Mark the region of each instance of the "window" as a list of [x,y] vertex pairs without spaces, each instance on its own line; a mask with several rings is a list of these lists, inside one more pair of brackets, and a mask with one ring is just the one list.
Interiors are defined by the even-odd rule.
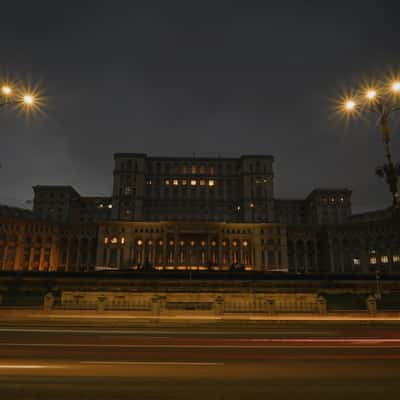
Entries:
[[353,264],[356,265],[360,265],[361,264],[361,260],[358,258],[354,258],[353,260]]
[[174,186],[178,186],[179,182],[178,179],[173,179],[173,184]]
[[170,185],[170,180],[168,179],[165,180],[165,184],[166,186]]
[[112,208],[112,204],[108,204],[108,206],[107,206],[110,210]]
[[200,186],[205,186],[206,185],[206,181],[203,179],[202,178],[199,182]]
[[194,165],[192,165],[191,169],[191,173],[194,174],[198,173],[197,172],[197,167]]
[[191,186],[196,186],[197,185],[197,181],[195,180],[191,180],[190,183]]
[[210,187],[214,187],[215,185],[215,181],[213,180],[209,180],[208,183],[209,188]]
[[184,179],[181,181],[181,185],[183,186],[187,186],[187,181],[188,180]]
[[377,258],[375,256],[371,256],[373,257],[370,257],[370,264],[374,265],[377,264]]
[[395,263],[399,263],[400,261],[400,255],[393,255],[393,262]]
[[386,255],[382,256],[381,257],[381,263],[386,264],[389,262],[389,257]]

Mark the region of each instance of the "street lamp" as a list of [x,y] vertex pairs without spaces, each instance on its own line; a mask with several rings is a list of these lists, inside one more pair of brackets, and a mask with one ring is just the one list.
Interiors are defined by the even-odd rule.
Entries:
[[382,166],[376,167],[376,174],[380,177],[385,178],[392,196],[393,208],[400,209],[400,194],[398,188],[398,184],[400,172],[400,164],[393,162],[391,153],[390,144],[391,136],[389,128],[389,123],[394,113],[400,110],[400,79],[394,79],[387,83],[382,83],[359,90],[356,95],[342,100],[341,107],[344,113],[351,116],[357,116],[363,114],[373,113],[377,118],[377,122],[380,127],[383,141],[385,148],[387,162]]
[[16,87],[13,85],[5,83],[1,85],[0,96],[0,109],[4,109],[9,106],[17,106],[22,107],[26,109],[32,109],[38,107],[39,103],[38,99],[38,95],[33,92]]

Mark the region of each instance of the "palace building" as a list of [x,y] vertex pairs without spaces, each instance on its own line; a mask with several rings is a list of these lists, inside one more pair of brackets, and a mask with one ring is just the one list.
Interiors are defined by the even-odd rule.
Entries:
[[400,269],[400,247],[398,231],[393,223],[390,209],[356,216],[351,213],[351,191],[345,188],[314,189],[305,199],[281,199],[274,196],[273,156],[267,155],[244,155],[239,158],[195,158],[149,157],[145,154],[118,153],[114,157],[113,191],[109,197],[83,197],[71,186],[34,186],[33,211],[0,206],[0,270],[38,270],[91,271],[97,269],[112,268],[124,270],[198,270],[203,271],[243,270],[292,272],[296,273],[329,272],[351,273],[372,271],[378,268],[394,272]]

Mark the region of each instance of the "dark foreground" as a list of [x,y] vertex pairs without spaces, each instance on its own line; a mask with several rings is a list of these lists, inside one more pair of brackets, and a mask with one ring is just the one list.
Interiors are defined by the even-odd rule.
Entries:
[[83,322],[37,324],[9,323],[3,319],[0,323],[0,391],[2,399],[222,399],[263,399],[293,396],[297,399],[339,399],[343,398],[362,399],[396,398],[400,392],[400,325],[378,325],[368,326],[315,323],[303,325],[299,323],[280,325],[265,322],[226,322],[168,323],[152,322],[113,326],[110,322],[91,324]]

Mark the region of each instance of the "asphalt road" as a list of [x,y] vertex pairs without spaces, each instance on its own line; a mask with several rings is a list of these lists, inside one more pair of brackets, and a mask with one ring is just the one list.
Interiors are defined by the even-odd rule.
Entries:
[[282,399],[292,395],[297,399],[379,399],[385,397],[397,397],[400,392],[400,325],[367,326],[331,324],[292,324],[283,326],[259,322],[239,323],[170,323],[166,324],[154,323],[130,325],[104,323],[94,326],[84,322],[65,324],[10,324],[3,320],[0,324],[0,387],[1,399],[216,399]]

